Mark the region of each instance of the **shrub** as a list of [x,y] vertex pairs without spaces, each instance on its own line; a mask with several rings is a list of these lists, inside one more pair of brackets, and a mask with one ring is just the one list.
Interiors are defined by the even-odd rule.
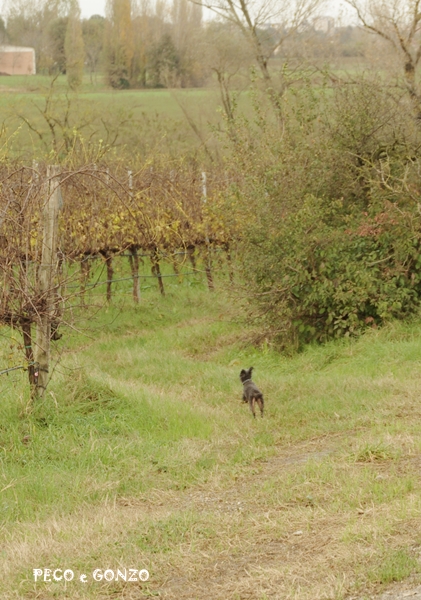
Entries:
[[243,176],[235,192],[243,213],[242,250],[239,254],[246,281],[246,297],[257,310],[252,313],[263,326],[263,335],[271,334],[282,345],[321,341],[345,335],[357,334],[367,327],[377,327],[389,318],[405,318],[417,310],[420,304],[421,229],[417,209],[419,166],[416,149],[419,133],[412,120],[405,119],[380,85],[367,86],[364,81],[344,91],[315,94],[312,85],[289,97],[282,125],[263,113],[265,104],[256,105],[256,119],[237,121],[236,136],[233,142],[233,157]]
[[282,342],[293,342],[325,341],[331,338],[357,333],[367,327],[376,327],[386,319],[406,317],[420,307],[421,285],[419,270],[421,263],[421,231],[413,229],[408,215],[402,215],[396,206],[389,204],[383,212],[363,213],[351,223],[342,214],[342,222],[338,224],[343,208],[341,201],[333,204],[309,195],[300,209],[289,215],[278,225],[276,234],[262,240],[256,235],[248,238],[244,265],[254,276],[252,297],[259,308],[259,314],[269,330]]

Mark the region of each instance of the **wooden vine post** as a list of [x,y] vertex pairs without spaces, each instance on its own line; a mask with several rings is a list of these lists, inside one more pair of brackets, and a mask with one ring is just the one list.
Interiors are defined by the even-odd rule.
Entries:
[[[131,269],[133,280],[133,299],[135,304],[139,304],[140,300],[140,289],[139,266],[139,258],[137,248],[133,245],[129,250],[129,261]],[[128,180],[129,194],[132,199],[133,197],[133,172],[130,170],[128,170]]]
[[38,271],[39,312],[36,329],[35,363],[36,367],[35,378],[35,397],[40,399],[43,395],[49,380],[51,325],[54,316],[55,296],[55,281],[58,265],[57,247],[58,241],[58,217],[62,201],[59,178],[60,170],[59,166],[48,166],[45,188],[46,200],[43,209],[43,233],[41,257],[41,262]]
[[[205,242],[206,246],[205,255],[205,269],[208,285],[209,291],[214,291],[215,288],[212,275],[211,254],[210,242],[208,232],[208,226],[206,223],[205,228]],[[206,172],[202,172],[202,201],[206,206],[207,200],[207,179]]]

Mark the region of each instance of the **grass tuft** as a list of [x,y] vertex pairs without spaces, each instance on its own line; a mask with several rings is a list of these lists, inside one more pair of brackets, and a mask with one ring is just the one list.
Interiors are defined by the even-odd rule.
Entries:
[[398,549],[386,552],[377,566],[370,574],[369,577],[373,582],[383,584],[389,584],[395,582],[399,582],[412,575],[420,571],[420,567],[419,562],[415,556],[407,549]]

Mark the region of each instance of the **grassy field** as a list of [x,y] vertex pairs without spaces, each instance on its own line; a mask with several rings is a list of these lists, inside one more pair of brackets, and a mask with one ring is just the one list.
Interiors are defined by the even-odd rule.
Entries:
[[[178,284],[174,278],[166,281],[167,297],[161,298],[153,286],[144,286],[141,305],[132,307],[129,295],[117,294],[113,303],[78,325],[85,333],[67,330],[55,351],[62,356],[44,400],[30,410],[24,372],[15,372],[0,379],[0,450],[1,598],[88,599],[159,597],[169,599],[298,599],[302,600],[367,598],[394,582],[420,582],[421,447],[420,406],[421,323],[391,325],[355,341],[343,341],[309,349],[293,358],[279,355],[267,345],[257,350],[248,341],[252,332],[238,316],[237,304],[220,288],[212,295],[195,275]],[[240,368],[255,366],[255,381],[266,395],[265,418],[253,420],[247,406],[241,403]],[[93,580],[94,570],[148,569],[148,582]],[[33,569],[70,569],[74,574],[73,581],[42,581],[34,581]],[[3,329],[0,346],[1,365],[13,364],[16,334]]]
[[4,124],[3,142],[9,146],[12,154],[35,156],[49,154],[52,146],[52,134],[47,118],[53,123],[59,144],[65,133],[75,128],[86,142],[101,139],[110,143],[119,132],[114,147],[128,146],[132,155],[134,150],[141,155],[160,152],[177,155],[200,150],[204,142],[212,145],[210,125],[215,125],[221,120],[218,91],[211,89],[171,90],[141,90],[113,91],[105,85],[101,76],[93,85],[87,76],[77,96],[68,93],[65,76],[59,77],[54,84],[54,92],[46,105],[52,79],[44,75],[0,77],[0,123]]
[[[61,158],[68,150],[61,152],[64,137],[75,134],[81,138],[86,146],[100,140],[108,144],[121,155],[130,157],[137,156],[143,158],[162,154],[178,160],[181,155],[209,160],[209,154],[215,159],[225,152],[218,133],[225,128],[220,92],[216,81],[209,80],[207,88],[181,89],[157,89],[113,90],[107,86],[104,76],[99,74],[93,83],[87,74],[77,94],[69,93],[66,76],[62,75],[54,80],[53,91],[49,96],[53,79],[45,75],[0,77],[0,122],[2,126],[1,149],[7,148],[10,156],[30,159],[50,157],[53,146],[53,128],[56,139],[55,149]],[[247,70],[232,81],[235,92],[232,101],[240,113],[254,120],[253,103],[248,92],[254,88],[250,86],[249,75]],[[336,76],[344,79],[364,72],[367,65],[355,59],[343,60],[333,68]],[[326,90],[320,75],[314,77],[314,90],[322,90],[329,99],[334,92]],[[295,102],[293,93],[286,97],[288,102]],[[293,77],[300,79],[295,71]],[[303,81],[307,80],[303,73]]]

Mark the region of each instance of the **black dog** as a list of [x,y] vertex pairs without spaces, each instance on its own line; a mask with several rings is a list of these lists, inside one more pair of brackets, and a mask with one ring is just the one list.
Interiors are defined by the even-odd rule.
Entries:
[[240,379],[243,384],[243,402],[248,402],[252,413],[254,418],[256,417],[255,410],[255,403],[257,403],[260,409],[261,417],[263,417],[264,405],[264,401],[262,393],[253,382],[251,378],[253,367],[251,367],[247,370],[241,370]]

